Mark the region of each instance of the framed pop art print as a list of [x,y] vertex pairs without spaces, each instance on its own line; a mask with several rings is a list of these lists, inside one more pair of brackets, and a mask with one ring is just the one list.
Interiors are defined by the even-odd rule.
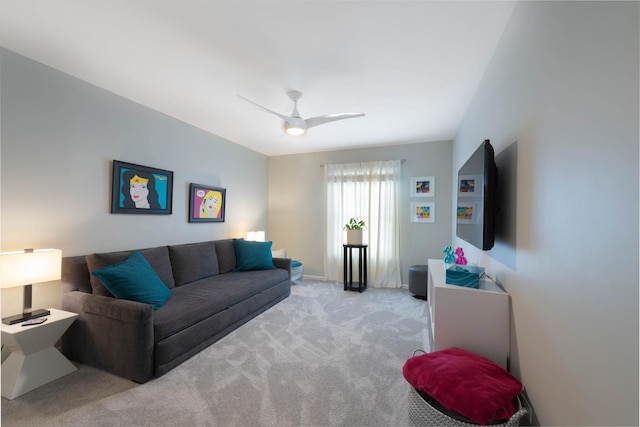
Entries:
[[190,195],[189,200],[189,222],[225,222],[226,193],[226,189],[199,184],[191,183],[189,191]]
[[128,214],[172,214],[173,171],[171,171],[113,160],[112,179],[111,213]]
[[435,203],[431,202],[417,202],[411,204],[411,218],[412,222],[425,223],[435,223]]
[[435,176],[424,176],[422,177],[411,177],[411,197],[435,197]]

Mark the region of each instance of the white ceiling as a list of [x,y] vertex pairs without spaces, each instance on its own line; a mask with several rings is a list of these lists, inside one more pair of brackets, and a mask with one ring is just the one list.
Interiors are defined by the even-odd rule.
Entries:
[[[134,0],[0,0],[0,40],[3,47],[266,155],[275,155],[453,139],[514,6],[514,2],[454,1],[278,1]],[[365,117],[334,122],[310,129],[303,138],[285,135],[281,120],[238,98],[237,93],[279,113],[290,114],[293,106],[285,93],[293,88],[305,94],[298,107],[303,118],[338,112],[365,112]]]

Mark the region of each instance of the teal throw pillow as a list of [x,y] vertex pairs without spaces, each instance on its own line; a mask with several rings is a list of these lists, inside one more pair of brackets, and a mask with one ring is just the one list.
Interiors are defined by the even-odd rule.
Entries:
[[234,239],[233,242],[236,254],[236,269],[233,271],[243,271],[276,269],[273,263],[271,250],[272,242],[265,242],[247,241],[240,239]]
[[92,274],[102,281],[105,287],[117,298],[135,301],[152,305],[154,310],[160,308],[166,301],[171,296],[172,292],[161,280],[145,258],[139,251],[134,251],[125,261],[96,270],[92,271]]

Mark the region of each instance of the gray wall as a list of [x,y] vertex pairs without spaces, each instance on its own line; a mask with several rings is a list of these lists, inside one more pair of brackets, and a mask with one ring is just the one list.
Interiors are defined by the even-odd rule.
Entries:
[[[415,144],[270,157],[269,162],[269,216],[268,239],[273,239],[275,247],[286,249],[288,255],[303,262],[304,275],[325,277],[323,262],[325,246],[324,222],[325,208],[325,195],[322,165],[327,164],[399,159],[406,159],[402,164],[402,178],[400,200],[400,249],[402,280],[406,284],[408,280],[408,267],[417,264],[425,264],[429,258],[440,257],[444,246],[450,244],[451,214],[451,161],[452,145],[450,141],[437,142]],[[436,223],[410,223],[410,202],[415,201],[435,201]],[[435,176],[435,198],[410,198],[410,179],[417,176]]]
[[453,158],[454,174],[480,142],[489,137],[499,153],[517,141],[516,245],[514,266],[504,265],[492,251],[482,253],[455,237],[454,241],[465,248],[468,258],[481,264],[506,287],[512,301],[511,370],[523,381],[542,425],[638,425],[638,282],[638,231],[639,27],[639,4],[635,2],[618,3],[554,2],[518,2],[484,79],[454,141]]
[[[249,230],[267,228],[267,157],[215,136],[3,49],[0,53],[2,102],[1,143],[1,242],[3,251],[33,248],[55,247],[62,250],[64,256],[242,236]],[[174,171],[173,215],[132,215],[110,214],[110,179],[112,159]],[[227,188],[226,223],[188,223],[188,185],[192,182]],[[42,284],[34,287],[34,307],[60,307],[60,291],[58,286]],[[2,290],[2,316],[21,312],[21,288]]]

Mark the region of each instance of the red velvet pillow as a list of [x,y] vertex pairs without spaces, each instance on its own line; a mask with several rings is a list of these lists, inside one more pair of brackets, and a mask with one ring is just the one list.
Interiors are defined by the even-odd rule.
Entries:
[[413,357],[407,360],[403,368],[403,374],[407,381],[415,388],[428,394],[449,410],[456,412],[482,425],[495,419],[510,419],[517,410],[512,401],[522,390],[522,384],[507,371],[492,361],[481,356],[456,348],[450,348]]

